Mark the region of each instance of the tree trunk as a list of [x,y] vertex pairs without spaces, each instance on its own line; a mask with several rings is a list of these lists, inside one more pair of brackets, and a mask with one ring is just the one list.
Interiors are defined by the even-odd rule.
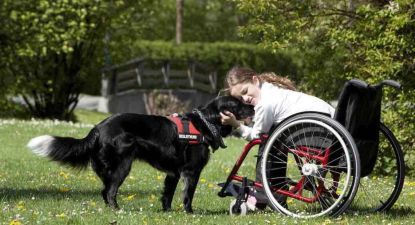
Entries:
[[182,42],[182,32],[183,16],[183,12],[184,0],[176,0],[176,44],[181,44]]

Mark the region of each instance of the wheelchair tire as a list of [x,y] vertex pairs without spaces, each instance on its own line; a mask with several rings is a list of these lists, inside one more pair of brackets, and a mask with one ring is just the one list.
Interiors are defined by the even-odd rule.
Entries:
[[398,199],[403,187],[405,175],[405,166],[403,153],[399,143],[391,131],[382,123],[380,125],[380,143],[378,155],[374,170],[368,177],[361,178],[358,192],[352,205],[354,210],[361,211],[372,211],[383,212],[389,210]]
[[360,162],[357,148],[351,136],[345,128],[336,121],[324,115],[316,113],[301,113],[287,119],[278,125],[267,141],[261,161],[261,171],[264,189],[271,207],[286,215],[302,218],[309,218],[323,216],[337,216],[346,210],[353,200],[358,188],[360,176]]

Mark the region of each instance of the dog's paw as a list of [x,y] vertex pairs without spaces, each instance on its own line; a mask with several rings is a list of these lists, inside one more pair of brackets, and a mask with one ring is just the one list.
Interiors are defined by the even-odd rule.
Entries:
[[185,212],[189,214],[192,214],[193,213],[193,209],[191,208],[185,208]]
[[163,211],[166,212],[168,212],[172,210],[171,207],[163,207]]

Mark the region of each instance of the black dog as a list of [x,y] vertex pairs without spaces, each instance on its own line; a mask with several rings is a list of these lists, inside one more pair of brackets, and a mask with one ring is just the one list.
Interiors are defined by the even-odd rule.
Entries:
[[187,212],[192,212],[192,201],[201,171],[207,163],[210,155],[209,146],[214,150],[220,147],[225,148],[222,138],[230,134],[232,127],[221,125],[219,112],[230,111],[239,119],[247,118],[254,114],[253,107],[242,103],[234,97],[224,96],[213,100],[206,105],[185,115],[194,125],[204,138],[203,142],[196,144],[185,143],[179,140],[178,127],[169,118],[161,116],[133,114],[129,113],[113,115],[94,127],[84,139],[76,139],[69,137],[55,137],[47,135],[36,137],[29,141],[28,146],[33,152],[51,159],[74,167],[86,168],[90,162],[92,167],[104,184],[104,188],[101,193],[105,203],[118,210],[116,196],[119,188],[130,171],[133,160],[137,159],[145,161],[154,167],[167,173],[164,183],[164,189],[161,200],[164,210],[169,210],[177,184],[181,176],[185,179],[185,186],[183,204]]

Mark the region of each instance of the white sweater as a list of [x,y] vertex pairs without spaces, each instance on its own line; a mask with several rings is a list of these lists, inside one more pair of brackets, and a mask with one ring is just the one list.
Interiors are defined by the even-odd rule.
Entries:
[[324,101],[316,97],[299,92],[289,90],[278,87],[266,82],[262,84],[260,92],[261,98],[257,105],[254,107],[255,115],[253,119],[254,123],[253,128],[243,125],[241,125],[236,131],[243,138],[249,141],[255,138],[258,138],[260,133],[268,133],[273,124],[278,124],[279,123],[288,117],[297,113],[310,111],[330,114],[332,118],[334,114],[334,108]]

